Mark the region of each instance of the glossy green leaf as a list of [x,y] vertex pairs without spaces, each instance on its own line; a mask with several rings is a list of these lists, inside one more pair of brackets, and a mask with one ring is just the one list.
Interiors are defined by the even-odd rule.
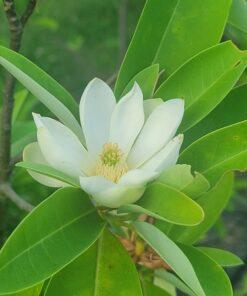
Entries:
[[196,273],[205,292],[206,296],[214,296],[218,295],[231,296],[233,295],[231,284],[229,279],[227,275],[221,267],[211,259],[200,251],[193,247],[179,244],[179,246],[191,262]]
[[240,258],[236,255],[228,251],[214,248],[206,247],[198,247],[199,250],[208,256],[218,264],[224,267],[231,267],[238,266],[244,264],[244,263],[241,258]]
[[35,163],[24,161],[26,162],[20,162],[16,164],[17,167],[21,167],[34,172],[39,173],[46,176],[51,177],[71,185],[71,186],[76,187],[80,187],[79,184],[79,180],[77,180],[74,178],[62,172],[57,170],[52,167],[42,164]]
[[196,241],[207,231],[212,227],[219,217],[223,210],[227,204],[232,193],[233,179],[233,175],[229,172],[224,175],[219,181],[210,191],[206,193],[197,200],[198,204],[203,208],[205,216],[203,222],[196,226],[189,227],[185,227],[173,226],[169,233],[169,234],[173,239],[178,240],[184,243],[192,243]]
[[159,88],[155,94],[155,97],[159,97],[165,100],[176,98],[183,98],[185,101],[185,113],[182,123],[180,127],[180,131],[184,132],[201,120],[219,104],[233,87],[246,67],[247,63],[247,52],[242,52],[230,42],[226,42],[210,48],[200,53],[187,62],[165,81]]
[[154,63],[158,63],[161,70],[165,70],[166,75],[171,73],[188,59],[197,53],[219,42],[226,22],[231,2],[230,0],[196,0],[168,0],[164,1],[156,0],[148,0],[144,8],[135,32],[120,70],[115,89],[116,95],[119,96],[130,80],[139,72]]
[[199,205],[183,193],[179,191],[174,188],[161,183],[156,182],[150,185],[146,190],[142,198],[135,204],[131,204],[122,206],[119,210],[119,212],[131,212],[144,213],[156,218],[159,219],[176,224],[183,225],[195,225],[200,223],[203,219],[204,215],[203,211]]
[[83,141],[84,137],[80,126],[77,120],[79,111],[78,105],[76,103],[69,93],[52,78],[42,70],[27,59],[21,55],[13,51],[6,48],[0,46],[0,64],[8,71],[18,80],[36,97],[52,112],[57,116],[59,120],[67,126]]
[[45,280],[68,264],[87,249],[91,245],[95,242],[101,233],[105,223],[99,216],[87,196],[82,190],[73,188],[65,188],[57,191],[48,198],[37,207],[23,220],[12,234],[2,249],[0,255],[0,294],[13,293],[29,288]]
[[144,100],[152,98],[156,84],[158,79],[159,71],[159,66],[158,64],[154,64],[149,67],[146,68],[133,77],[125,88],[122,94],[122,96],[126,94],[129,90],[130,91],[133,86],[134,82],[137,82],[141,88],[143,95]]
[[109,231],[105,231],[98,241],[98,242],[87,251],[53,277],[46,291],[45,296],[52,296],[56,295],[63,296],[73,295],[82,296],[92,296],[129,295],[142,296],[141,286],[136,268],[128,253],[114,236]]
[[158,181],[167,185],[173,187],[189,196],[191,198],[195,199],[199,196],[204,193],[210,188],[210,184],[204,176],[197,172],[195,172],[192,174],[190,165],[183,164],[181,165],[177,165],[173,166],[162,173],[159,178]]
[[183,151],[179,159],[179,163],[188,163],[197,171],[203,174],[209,181],[211,185],[215,184],[220,177],[227,171],[232,170],[247,170],[247,120],[242,122],[217,130],[199,139]]
[[143,296],[172,296],[172,295],[158,287],[151,283],[147,281],[143,281],[142,284],[143,292]]
[[153,225],[145,222],[134,222],[133,225],[138,234],[146,241],[175,272],[198,296],[206,296],[202,288],[195,272],[190,262],[178,246],[163,233]]
[[185,148],[198,139],[203,136],[213,131],[242,121],[247,119],[247,84],[234,88],[222,102],[209,114],[202,120],[192,128],[186,132],[184,137],[183,148]]
[[233,0],[231,8],[230,13],[225,31],[225,36],[233,40],[237,45],[244,49],[247,49],[247,4],[246,0]]
[[6,296],[39,296],[41,292],[42,288],[43,285],[41,284],[38,285],[33,287],[27,290],[20,292],[18,292],[13,294],[9,294]]
[[155,276],[157,277],[165,280],[174,286],[181,291],[185,293],[187,294],[185,295],[195,296],[195,293],[188,288],[177,276],[172,273],[167,271],[164,269],[158,269],[156,270],[155,271]]

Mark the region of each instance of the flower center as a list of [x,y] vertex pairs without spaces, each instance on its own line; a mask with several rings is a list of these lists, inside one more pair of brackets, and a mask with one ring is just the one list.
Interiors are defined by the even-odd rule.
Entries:
[[128,167],[124,157],[124,155],[117,143],[107,143],[103,146],[103,150],[102,152],[99,156],[99,160],[97,165],[96,168],[96,175],[102,176],[116,183],[121,177],[124,174],[128,171]]

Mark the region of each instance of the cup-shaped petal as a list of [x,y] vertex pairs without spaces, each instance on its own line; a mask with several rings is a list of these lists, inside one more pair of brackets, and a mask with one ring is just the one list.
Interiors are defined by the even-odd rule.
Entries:
[[94,155],[98,154],[101,150],[103,145],[108,141],[109,135],[111,115],[116,104],[116,101],[113,93],[110,87],[106,83],[99,79],[95,78],[89,83],[83,93],[80,104],[80,114],[81,122],[85,137],[88,151]]
[[[33,162],[33,163],[49,165],[42,154],[42,153],[37,142],[33,142],[35,143],[31,143],[26,146],[23,152],[23,160],[29,162]],[[30,170],[28,170],[28,172],[35,180],[44,185],[50,187],[64,187],[69,185],[65,183],[54,178],[49,177],[38,173],[36,173]]]
[[150,159],[141,166],[141,169],[146,170],[155,171],[160,173],[163,171],[176,164],[177,161],[179,156],[179,151],[183,141],[183,135],[179,135],[173,139],[160,151]]
[[184,101],[180,99],[174,99],[163,103],[158,106],[154,110],[148,118],[141,132],[132,148],[128,157],[128,163],[131,168],[136,168],[140,166],[144,163],[159,151],[173,138],[182,119],[184,110]]
[[59,122],[50,118],[42,117],[38,114],[34,114],[34,117],[37,128],[37,133],[38,143],[41,151],[46,161],[54,168],[74,177],[79,177],[80,175],[89,174],[92,168],[93,162],[89,154],[86,150],[82,145],[76,136],[65,126]]
[[100,176],[94,176],[92,177],[80,177],[80,183],[82,188],[90,195],[91,195],[93,200],[97,206],[103,206],[111,208],[117,208],[125,204],[135,203],[143,194],[145,190],[145,186],[130,186],[118,184],[112,182]]
[[142,92],[140,88],[136,82],[131,91],[124,96],[117,104],[113,112],[111,120],[110,135],[109,141],[113,143],[117,143],[126,156],[131,148],[144,123],[143,97]]

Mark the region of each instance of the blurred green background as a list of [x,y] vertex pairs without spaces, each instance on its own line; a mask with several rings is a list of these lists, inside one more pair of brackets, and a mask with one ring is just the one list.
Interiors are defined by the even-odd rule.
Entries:
[[[25,30],[21,51],[27,57],[47,72],[72,93],[78,101],[87,82],[96,76],[101,78],[110,83],[113,81],[136,25],[139,16],[145,1],[141,0],[94,0],[72,1],[39,0],[34,14],[31,18]],[[247,191],[247,179],[245,174],[238,174],[232,199],[222,218],[204,239],[205,244],[233,251],[247,261]],[[16,168],[13,172],[12,179],[13,186],[20,195],[33,204],[37,204],[49,194],[51,190],[39,184],[31,179],[25,170]],[[3,243],[26,213],[20,210],[8,200],[0,198],[0,246]],[[247,295],[247,275],[246,266],[229,270],[234,286],[236,296],[242,296]],[[247,49],[247,35],[239,34],[229,21],[225,34],[224,39],[230,38],[242,48]],[[22,115],[19,119],[31,118],[31,111],[46,112],[43,107],[30,95],[28,100],[22,108]],[[0,44],[8,47],[9,39],[8,27],[1,5],[0,14]],[[26,0],[16,0],[17,10],[22,11],[26,4]],[[0,68],[0,98],[2,94],[2,86],[4,74]],[[18,84],[17,92],[22,89]]]

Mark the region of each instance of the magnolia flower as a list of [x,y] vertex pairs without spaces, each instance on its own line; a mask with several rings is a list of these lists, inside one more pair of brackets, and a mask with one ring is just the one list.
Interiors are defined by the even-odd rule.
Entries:
[[[176,163],[183,138],[182,134],[174,137],[184,113],[184,102],[180,99],[174,99],[164,102],[160,99],[152,99],[143,101],[143,96],[140,88],[136,82],[132,89],[117,102],[111,88],[97,77],[88,84],[82,96],[80,104],[80,114],[81,124],[85,139],[84,145],[69,128],[54,119],[33,114],[34,120],[37,127],[37,136],[38,142],[30,144],[24,149],[24,161],[46,164],[76,179],[81,188],[90,195],[97,206],[116,208],[124,204],[136,202],[143,194],[147,184],[155,179],[165,170]],[[48,186],[61,187],[69,185],[58,180],[30,171],[29,173],[39,182]]]

